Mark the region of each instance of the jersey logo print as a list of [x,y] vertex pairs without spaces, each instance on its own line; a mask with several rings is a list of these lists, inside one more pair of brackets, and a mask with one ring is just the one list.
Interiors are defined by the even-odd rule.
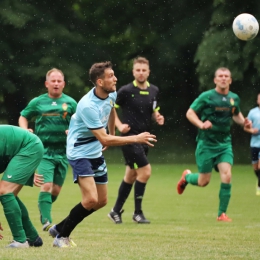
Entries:
[[7,177],[8,179],[12,178],[12,175],[7,175]]
[[57,106],[57,104],[54,100],[51,105],[53,106]]
[[224,97],[223,96],[222,101],[226,101],[228,100]]

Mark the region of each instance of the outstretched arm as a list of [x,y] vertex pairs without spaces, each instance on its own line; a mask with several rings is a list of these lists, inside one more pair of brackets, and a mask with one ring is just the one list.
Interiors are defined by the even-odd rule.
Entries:
[[233,116],[233,120],[238,124],[244,127],[245,130],[245,128],[248,129],[252,129],[252,123],[248,118],[244,118],[243,114],[240,111],[238,114]]
[[154,111],[153,113],[153,117],[155,121],[156,121],[158,125],[163,125],[164,123],[164,116],[159,113],[159,111]]
[[117,128],[121,133],[125,133],[129,132],[130,128],[131,127],[127,124],[123,124],[120,120],[117,114],[116,110],[114,110],[115,112],[115,124]]

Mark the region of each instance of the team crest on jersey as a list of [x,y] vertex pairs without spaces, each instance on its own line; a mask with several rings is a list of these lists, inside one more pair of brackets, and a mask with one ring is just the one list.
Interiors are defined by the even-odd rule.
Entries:
[[65,112],[66,111],[68,107],[69,106],[65,103],[62,104],[62,108]]
[[233,107],[234,103],[234,99],[230,98],[230,103]]
[[114,107],[114,104],[113,100],[110,100],[110,103],[111,107]]

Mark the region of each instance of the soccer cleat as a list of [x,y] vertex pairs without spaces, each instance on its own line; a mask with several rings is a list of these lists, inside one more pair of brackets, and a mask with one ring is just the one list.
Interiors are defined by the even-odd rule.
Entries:
[[60,238],[56,237],[53,242],[53,247],[57,247],[62,248],[71,247],[71,246],[70,242],[69,237],[62,237]]
[[119,213],[116,212],[112,209],[110,213],[109,212],[107,216],[116,224],[121,224],[122,222],[122,218],[121,216],[124,211],[122,208]]
[[[56,238],[57,235],[59,235],[59,233],[56,228],[56,225],[53,225],[48,231],[50,236],[53,236],[51,237]],[[71,238],[67,238],[69,239],[69,244],[70,242],[71,247],[77,247],[77,245]]]
[[191,174],[191,171],[188,169],[187,169],[183,171],[181,178],[177,184],[177,190],[178,194],[182,194],[184,191],[188,183],[186,182],[185,178],[187,174]]
[[233,220],[231,219],[224,213],[222,213],[217,219],[217,221],[230,222]]
[[29,248],[29,246],[28,241],[26,241],[23,243],[18,242],[14,240],[7,246],[5,247],[8,248]]
[[36,241],[31,241],[27,239],[28,243],[30,247],[39,247],[43,245],[43,241],[42,241],[41,237],[38,236],[35,240]]
[[53,225],[54,224],[51,224],[48,220],[43,226],[42,230],[44,231],[48,231]]
[[146,219],[142,211],[141,212],[137,214],[135,212],[133,215],[133,221],[139,224],[150,224],[150,221]]
[[52,225],[48,230],[49,235],[53,237],[54,239],[59,233],[56,228],[56,225]]

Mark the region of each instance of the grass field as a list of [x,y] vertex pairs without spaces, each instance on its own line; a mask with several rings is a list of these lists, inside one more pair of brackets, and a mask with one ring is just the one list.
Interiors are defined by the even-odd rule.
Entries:
[[[108,160],[109,178],[109,201],[107,206],[87,218],[73,231],[72,237],[79,247],[61,249],[52,247],[53,239],[45,232],[41,231],[37,206],[38,188],[25,187],[21,192],[20,197],[27,206],[32,220],[44,241],[43,247],[26,249],[6,249],[5,245],[12,239],[10,231],[3,214],[2,208],[0,208],[0,218],[4,228],[4,238],[0,243],[0,260],[19,259],[37,260],[42,259],[48,260],[73,259],[109,260],[162,259],[227,259],[231,260],[244,259],[260,259],[259,239],[260,229],[260,213],[259,208],[260,196],[255,195],[256,180],[250,165],[237,165],[233,167],[232,196],[227,214],[234,220],[230,223],[221,223],[216,221],[218,205],[219,177],[217,173],[213,173],[211,182],[205,189],[189,185],[182,196],[176,194],[176,184],[183,170],[187,165],[153,164],[153,171],[152,176],[147,187],[143,207],[146,217],[151,221],[151,225],[139,225],[132,222],[133,204],[133,192],[124,206],[123,225],[115,225],[108,219],[107,215],[114,203],[117,195],[118,186],[122,179],[124,171],[124,166],[120,164],[111,164]],[[69,172],[66,182],[59,198],[53,205],[53,218],[56,223],[64,218],[69,212],[72,206],[79,202],[81,197],[77,185],[73,184],[71,178],[71,172]],[[192,171],[196,171],[196,165],[188,165]]]

